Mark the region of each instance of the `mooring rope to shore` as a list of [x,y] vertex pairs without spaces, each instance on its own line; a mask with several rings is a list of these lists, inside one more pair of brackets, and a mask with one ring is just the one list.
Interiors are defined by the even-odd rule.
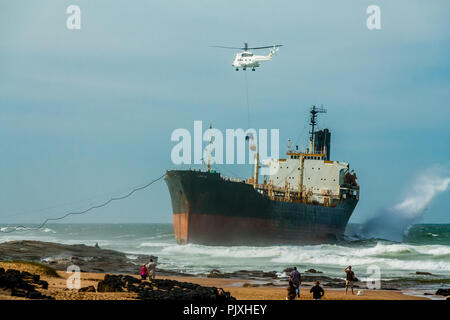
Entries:
[[122,196],[116,197],[112,197],[106,201],[101,204],[92,206],[82,211],[76,212],[69,212],[60,217],[54,218],[47,218],[37,227],[28,227],[21,225],[10,227],[6,228],[14,228],[11,230],[5,230],[1,232],[5,233],[9,233],[17,231],[23,231],[38,230],[45,226],[49,221],[61,220],[71,215],[81,215],[87,213],[92,210],[107,206],[110,203],[114,201],[122,200],[129,197],[136,192],[147,188],[156,182],[162,179],[165,175],[165,174],[153,180],[142,186],[134,188],[129,192]]

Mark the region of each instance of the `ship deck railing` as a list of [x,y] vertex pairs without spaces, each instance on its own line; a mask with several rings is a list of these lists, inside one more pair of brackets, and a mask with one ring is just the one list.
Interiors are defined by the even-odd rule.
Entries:
[[[268,197],[272,200],[285,202],[300,203],[333,207],[340,203],[344,200],[340,196],[331,194],[315,194],[317,193],[302,195],[297,191],[288,189],[281,187],[276,187],[266,184],[259,184],[254,186],[255,190],[256,190],[263,195]],[[329,200],[326,202],[320,202],[313,198],[313,196],[320,196],[327,197]]]

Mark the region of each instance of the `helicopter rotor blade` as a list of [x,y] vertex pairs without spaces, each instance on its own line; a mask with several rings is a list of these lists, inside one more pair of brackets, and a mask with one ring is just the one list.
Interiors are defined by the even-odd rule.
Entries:
[[257,47],[248,47],[248,44],[246,43],[243,44],[246,46],[242,47],[237,47],[219,46],[208,46],[211,47],[220,48],[231,49],[235,49],[247,51],[250,50],[254,50],[270,48],[278,48],[284,45],[276,45]]
[[255,47],[247,48],[250,49],[254,50],[259,49],[274,48],[278,48],[284,45],[273,45],[271,46]]
[[239,47],[235,47],[219,46],[208,46],[211,47],[219,48],[234,49],[245,50],[245,48]]

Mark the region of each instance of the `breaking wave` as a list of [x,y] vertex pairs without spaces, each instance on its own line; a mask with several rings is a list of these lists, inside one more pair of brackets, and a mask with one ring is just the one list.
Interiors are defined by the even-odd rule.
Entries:
[[48,228],[39,229],[37,230],[32,227],[27,227],[17,226],[19,227],[13,226],[5,226],[7,227],[2,227],[0,228],[0,232],[7,233],[11,232],[12,231],[30,231],[48,233],[55,233],[57,232],[53,230],[47,227]]
[[179,246],[179,245],[167,247],[163,249],[163,252],[175,254],[175,253],[205,256],[220,258],[268,258],[276,256],[281,253],[282,247],[275,246],[269,247],[247,247],[243,246],[227,247],[214,246],[214,247],[191,244],[187,244],[189,245]]
[[203,263],[207,261],[214,261],[225,266],[233,263],[260,266],[272,267],[283,265],[296,265],[330,267],[334,268],[339,267],[343,268],[349,264],[361,266],[367,266],[375,264],[383,268],[414,271],[419,270],[426,270],[444,273],[450,271],[450,247],[443,245],[415,245],[377,242],[374,246],[366,247],[360,247],[337,245],[291,246],[256,247],[211,247],[191,244],[183,246],[174,245],[164,247],[159,255],[172,257],[176,256],[190,257],[190,261],[196,261]]
[[362,236],[366,238],[381,238],[399,242],[403,240],[403,236],[407,233],[412,224],[420,220],[423,215],[425,210],[437,195],[444,192],[449,188],[450,182],[450,177],[448,168],[440,167],[434,167],[427,170],[414,181],[412,188],[408,190],[406,197],[399,203],[390,208],[386,208],[381,210],[373,217],[365,222],[362,231]]

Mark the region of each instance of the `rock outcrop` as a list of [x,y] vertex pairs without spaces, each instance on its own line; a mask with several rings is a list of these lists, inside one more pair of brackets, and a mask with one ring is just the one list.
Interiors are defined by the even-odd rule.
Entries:
[[78,292],[96,292],[96,291],[95,287],[91,285],[91,286],[84,287],[79,289]]
[[435,294],[438,295],[446,296],[450,296],[450,289],[438,289]]
[[204,287],[196,284],[165,279],[154,279],[151,281],[142,281],[133,277],[124,275],[105,275],[104,280],[98,283],[97,292],[123,292],[125,291],[137,293],[139,299],[148,300],[199,300],[218,301],[235,300],[229,293],[220,288],[212,287]]
[[6,271],[2,268],[0,268],[0,288],[8,289],[11,290],[11,296],[23,297],[31,299],[54,299],[53,297],[43,294],[39,291],[36,290],[36,288],[47,290],[48,288],[48,283],[45,281],[40,279],[40,275],[32,274],[28,272],[11,269],[6,270]]
[[270,278],[273,279],[277,279],[278,277],[276,271],[271,271],[267,272],[261,271],[255,271],[241,270],[233,272],[227,273],[223,273],[218,270],[214,269],[210,271],[210,273],[206,276],[209,278],[230,278],[249,279],[253,279],[257,280]]
[[310,268],[312,269],[305,270],[305,273],[312,273],[317,274],[324,273],[322,272],[317,270]]
[[424,275],[431,276],[435,276],[435,275],[429,272],[425,272],[417,271],[414,273],[417,275]]

